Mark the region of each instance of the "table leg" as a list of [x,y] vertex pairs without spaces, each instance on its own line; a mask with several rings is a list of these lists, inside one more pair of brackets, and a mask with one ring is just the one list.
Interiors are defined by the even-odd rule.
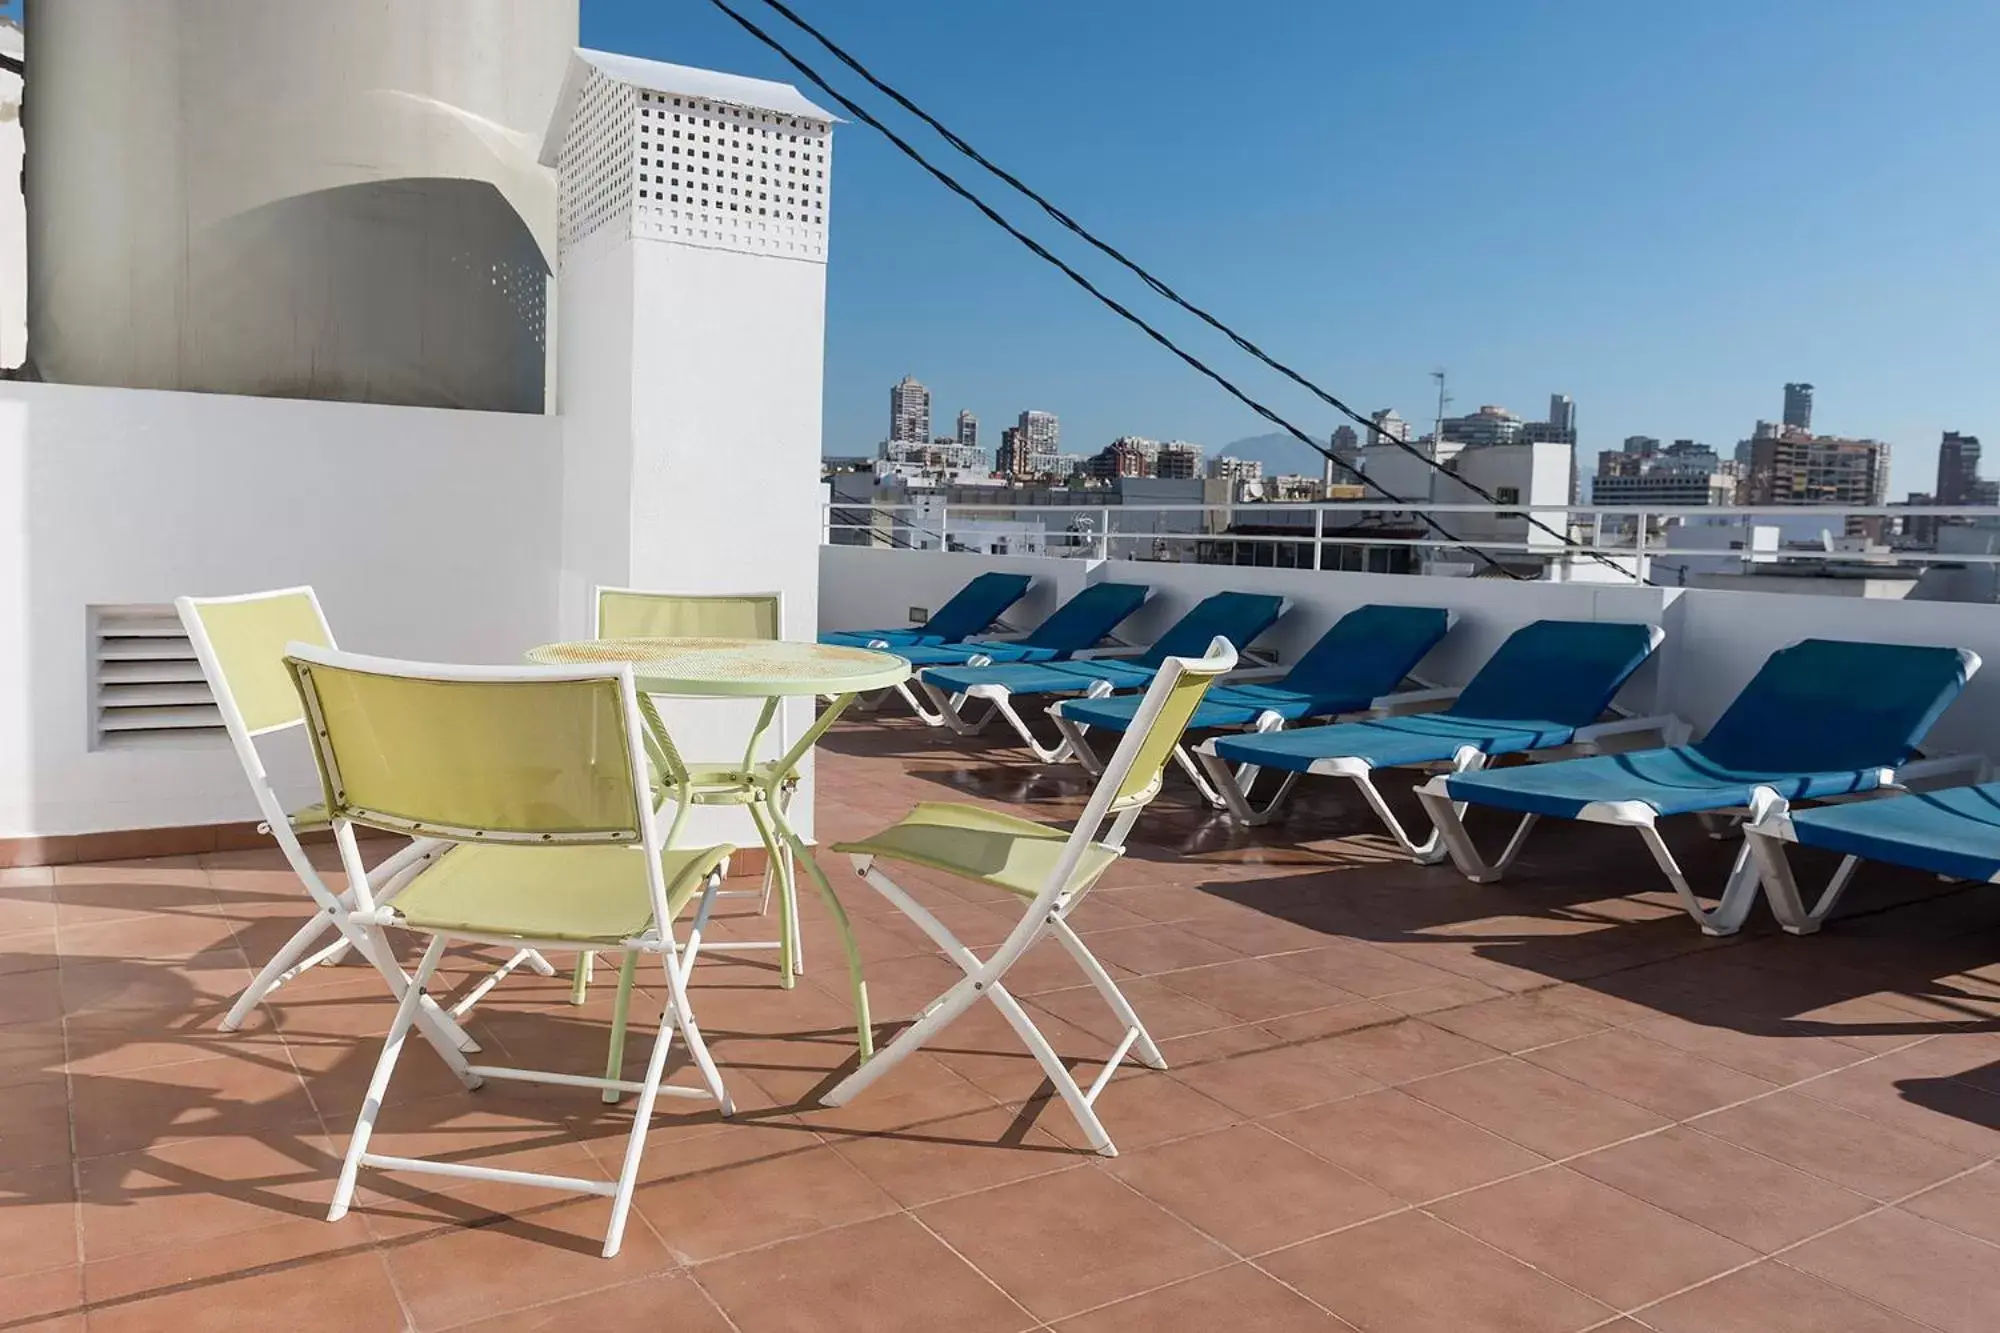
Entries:
[[[813,877],[839,933],[845,955],[856,1014],[858,1047],[861,1060],[865,1062],[873,1056],[873,1038],[866,983],[861,957],[845,910],[834,887],[810,848],[791,825],[778,801],[779,789],[807,754],[856,697],[851,693],[833,697],[819,717],[779,763],[768,780],[764,812],[796,860]],[[785,953],[789,956],[791,937],[787,934]]]
[[794,898],[784,881],[787,843],[774,827],[775,811],[766,807],[766,802],[756,801],[745,807],[760,836],[773,873],[780,876],[779,913],[779,941],[780,985],[790,990],[796,986]]

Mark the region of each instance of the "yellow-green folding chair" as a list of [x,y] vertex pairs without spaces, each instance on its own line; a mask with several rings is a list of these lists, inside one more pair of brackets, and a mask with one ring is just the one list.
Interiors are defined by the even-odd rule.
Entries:
[[[1202,659],[1168,657],[1160,666],[1078,821],[1068,833],[998,811],[959,803],[922,803],[898,823],[868,838],[834,845],[834,850],[849,854],[856,872],[914,922],[965,974],[925,1008],[893,1041],[827,1093],[823,1104],[842,1106],[906,1058],[983,997],[994,1004],[1034,1056],[1098,1153],[1115,1156],[1114,1145],[1092,1106],[1128,1052],[1152,1068],[1165,1068],[1165,1060],[1128,1000],[1068,923],[1068,916],[1118,857],[1141,810],[1160,792],[1165,764],[1211,684],[1234,667],[1238,656],[1226,639],[1217,636]],[[1003,984],[1008,968],[1045,935],[1057,939],[1118,1018],[1124,1033],[1089,1090],[1081,1089],[1047,1040]],[[1021,921],[984,960],[958,941],[942,922],[876,866],[886,859],[956,874],[1015,894],[1024,907]],[[1100,840],[1098,832],[1108,817],[1112,826]]]
[[[730,846],[669,850],[659,827],[646,765],[644,727],[630,665],[584,669],[438,666],[361,657],[297,644],[287,659],[305,709],[343,868],[358,896],[367,882],[354,831],[362,825],[443,841],[451,847],[416,874],[393,902],[353,916],[363,930],[404,929],[430,937],[421,962],[396,1011],[344,1157],[328,1218],[345,1216],[362,1166],[580,1191],[614,1198],[602,1253],[612,1257],[619,1248],[653,1107],[660,1094],[713,1099],[727,1116],[733,1107],[694,1020],[685,983]],[[668,997],[644,1079],[635,1081],[469,1063],[453,1046],[439,1045],[440,1054],[468,1090],[490,1077],[639,1094],[619,1177],[605,1181],[370,1153],[369,1141],[422,993],[452,941],[658,956],[665,972]],[[673,1032],[682,1034],[703,1081],[699,1089],[662,1083]],[[673,921],[698,897],[700,901],[685,948],[673,936]],[[622,995],[613,1031],[626,1021]]]

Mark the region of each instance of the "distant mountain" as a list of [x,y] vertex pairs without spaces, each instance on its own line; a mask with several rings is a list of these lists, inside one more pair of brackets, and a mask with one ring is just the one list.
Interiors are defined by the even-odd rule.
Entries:
[[1320,476],[1324,461],[1323,456],[1288,433],[1274,432],[1237,440],[1220,448],[1218,454],[1262,463],[1266,475],[1281,475],[1292,474]]

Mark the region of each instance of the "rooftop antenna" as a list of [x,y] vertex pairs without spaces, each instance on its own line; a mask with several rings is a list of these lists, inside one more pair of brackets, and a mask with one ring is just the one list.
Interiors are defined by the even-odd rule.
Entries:
[[1447,406],[1453,401],[1447,391],[1447,368],[1440,367],[1430,373],[1437,385],[1436,411],[1432,439],[1432,453],[1435,458],[1443,442],[1442,424],[1445,416]]

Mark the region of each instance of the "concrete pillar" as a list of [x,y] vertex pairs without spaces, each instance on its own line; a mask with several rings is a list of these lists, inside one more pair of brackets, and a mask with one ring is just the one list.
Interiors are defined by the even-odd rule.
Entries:
[[[781,591],[788,638],[811,639],[817,624],[824,287],[831,116],[787,85],[583,50],[572,65],[541,158],[559,171],[559,303],[557,411],[563,416],[565,448],[563,622],[571,635],[588,633],[596,584],[692,592]],[[755,707],[714,701],[666,702],[662,712],[683,754],[702,761],[740,758]],[[688,834],[754,844],[754,835],[739,811],[699,810]],[[787,733],[796,738],[811,721],[812,703],[801,699],[787,708]],[[794,822],[811,828],[810,765]]]

